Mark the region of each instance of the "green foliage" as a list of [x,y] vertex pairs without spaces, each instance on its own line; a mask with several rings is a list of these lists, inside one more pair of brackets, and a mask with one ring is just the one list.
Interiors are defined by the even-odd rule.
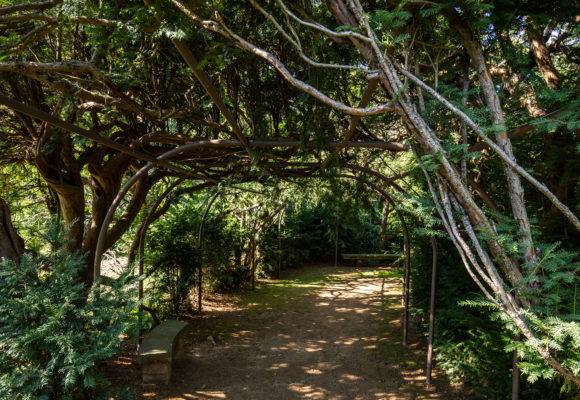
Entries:
[[203,285],[206,290],[233,290],[248,281],[248,273],[241,264],[241,257],[245,239],[249,236],[245,230],[240,230],[233,218],[216,212],[217,206],[212,209],[204,224],[203,245],[201,250],[198,240],[200,224],[206,204],[204,195],[183,199],[172,207],[160,220],[150,228],[147,239],[147,264],[151,265],[146,269],[146,275],[152,279],[147,279],[149,301],[153,302],[153,307],[157,309],[163,317],[177,317],[190,309],[190,296],[198,284],[198,270],[201,262],[203,266]]
[[[280,254],[277,250],[277,226],[272,225],[261,241],[265,268],[273,270],[277,264],[278,256],[282,261],[282,268],[298,267],[306,262],[334,262],[335,252],[335,235],[338,228],[338,246],[339,256],[343,253],[374,253],[378,251],[379,243],[379,221],[373,219],[361,204],[356,205],[351,204],[348,214],[337,211],[331,203],[316,203],[303,201],[297,205],[293,203],[288,206],[285,213],[281,232],[282,236],[282,249]],[[391,227],[390,232],[398,232],[395,228]]]
[[[15,94],[18,100],[128,146],[157,156],[175,143],[231,137],[224,120],[201,85],[193,84],[191,73],[170,39],[185,39],[247,138],[303,140],[297,152],[253,147],[249,161],[242,152],[192,152],[172,160],[217,180],[258,179],[283,171],[283,163],[318,162],[327,158],[326,142],[342,139],[349,119],[288,83],[275,69],[232,44],[227,38],[201,28],[170,3],[156,0],[152,9],[140,1],[67,1],[46,3],[19,16],[6,10],[6,25],[0,38],[1,58],[8,64],[26,61],[51,64],[72,61],[90,62],[99,73],[73,72],[2,72],[1,92]],[[531,122],[536,129],[513,140],[515,159],[539,178],[576,213],[580,211],[579,158],[578,26],[573,2],[474,1],[401,2],[363,2],[369,21],[387,55],[396,62],[409,61],[409,69],[434,88],[491,136]],[[46,214],[57,215],[60,200],[46,183],[77,181],[84,186],[87,210],[78,210],[89,224],[101,219],[96,203],[114,198],[117,186],[101,184],[141,166],[137,161],[118,169],[116,154],[77,136],[67,145],[67,133],[43,142],[45,126],[2,109],[0,192],[9,201],[17,230],[26,240],[27,248],[40,251],[47,247],[35,231]],[[182,313],[196,281],[196,268],[203,263],[206,288],[229,290],[248,282],[248,238],[259,236],[252,224],[264,215],[240,210],[255,205],[240,196],[226,201],[208,216],[203,247],[196,239],[205,199],[198,196],[178,205],[152,228],[147,270],[158,307],[168,316]],[[369,203],[368,188],[334,182],[329,186],[291,196],[274,192],[255,202],[270,205],[280,200],[288,206],[282,229],[282,251],[278,251],[275,223],[259,238],[262,270],[268,273],[281,258],[284,266],[334,259],[334,233],[338,222],[340,252],[376,252],[379,206]],[[472,299],[475,289],[449,242],[441,241],[442,261],[439,358],[453,377],[470,381],[489,398],[507,393],[509,354],[503,351],[515,331],[498,314],[492,323],[486,319],[490,311],[458,306],[458,300]],[[546,343],[574,369],[578,277],[577,250],[580,236],[559,212],[524,182],[527,211],[540,222],[533,239],[544,241],[540,265],[523,267],[525,279],[514,289],[538,303],[529,313],[530,322]],[[314,68],[305,64],[273,25],[246,1],[211,0],[187,2],[191,10],[206,20],[218,14],[232,31],[278,57],[292,75],[344,104],[357,105],[368,82],[360,72]],[[466,148],[478,142],[475,133],[468,129],[468,144],[462,144],[460,120],[431,96],[423,92],[426,107],[422,115],[444,145],[445,153],[426,155],[423,160],[428,171],[440,167],[443,155],[457,166],[466,159],[470,175],[506,215],[510,209],[501,160],[490,151],[466,154]],[[378,68],[354,47],[284,17],[274,1],[261,1],[315,61]],[[444,237],[429,198],[407,199],[400,209],[417,217],[413,241],[418,274],[412,281],[418,314],[424,316],[429,285],[430,246],[425,236]],[[501,125],[492,126],[476,72],[464,53],[465,46],[445,16],[453,12],[481,43],[506,119]],[[328,169],[338,168],[338,159],[391,175],[411,169],[405,152],[382,160],[386,151],[344,149],[334,155]],[[402,140],[408,136],[395,112],[365,117],[353,136],[357,141]],[[547,49],[561,80],[561,89],[549,88],[531,55],[527,29],[534,20],[545,33]],[[496,240],[513,259],[523,259],[515,224],[499,215],[487,214],[499,221],[494,232],[478,232],[480,240]],[[338,26],[325,1],[300,2],[301,15],[339,32],[352,31],[367,34],[361,26]],[[370,105],[404,97],[417,105],[419,92],[409,80],[392,96],[385,87],[375,90]],[[548,368],[523,345],[524,371],[538,381],[550,376]],[[39,174],[35,167],[39,150],[50,151],[67,165],[52,166]],[[539,113],[565,109],[549,118],[531,119],[530,102],[536,101]],[[389,233],[401,232],[395,218],[389,219]],[[476,346],[481,341],[490,344],[485,351]],[[467,92],[461,86],[465,78],[471,83]],[[25,160],[32,165],[25,170],[18,165]],[[153,13],[163,16],[164,22],[157,23]],[[400,248],[400,234],[391,244]],[[44,33],[27,37],[39,27]],[[298,168],[298,176],[312,171]],[[420,184],[422,175],[410,176]],[[83,176],[73,173],[78,164]]]
[[395,28],[406,25],[412,14],[403,9],[408,0],[402,0],[399,4],[393,11],[391,11],[384,9],[380,9],[369,15],[369,22],[375,31],[379,33],[382,40],[382,44],[387,47],[394,45],[410,38],[410,34],[405,33],[393,36],[392,32]]
[[108,392],[107,383],[95,370],[95,364],[118,353],[122,337],[130,331],[133,310],[137,307],[136,298],[129,271],[123,274],[109,287],[96,283],[88,289],[75,280],[78,271],[85,266],[84,258],[79,254],[59,250],[63,235],[53,228],[48,236],[55,251],[46,256],[26,254],[19,266],[10,260],[0,264],[0,399],[68,399],[105,398]]
[[[498,311],[495,305],[477,294],[478,290],[465,271],[450,241],[438,239],[439,259],[435,335],[435,348],[438,365],[454,380],[467,382],[485,399],[509,399],[511,380],[511,352],[516,350],[520,361],[519,366],[526,379],[522,384],[522,399],[571,399],[578,395],[578,389],[567,381],[557,378],[554,372],[539,355],[531,341],[513,341],[521,333],[508,316]],[[534,331],[542,347],[549,348],[562,364],[576,373],[580,372],[580,326],[577,308],[578,284],[578,254],[561,248],[560,244],[536,244],[541,260],[532,269],[523,264],[524,278],[516,290],[523,291],[522,297],[530,299],[534,305],[531,309],[523,311],[528,322]],[[412,302],[416,313],[426,325],[429,305],[431,254],[427,238],[433,234],[429,229],[420,227],[413,230],[412,247]],[[515,224],[513,220],[497,215],[496,233],[480,233],[481,240],[494,236],[513,257],[521,257],[522,251],[513,235]]]
[[452,6],[454,2],[449,2],[447,3],[443,3],[435,4],[430,8],[424,8],[419,11],[419,14],[424,18],[436,15],[441,13],[442,10],[446,7]]
[[[459,304],[458,299],[473,299],[478,289],[466,272],[453,245],[446,239],[438,237],[438,264],[435,333],[435,341],[434,345],[437,367],[443,369],[452,381],[468,383],[483,399],[504,399],[509,391],[511,380],[509,372],[511,365],[511,356],[503,350],[511,340],[499,322],[489,320],[487,310],[464,307]],[[412,252],[411,301],[416,314],[421,320],[427,330],[431,277],[431,247],[428,238],[431,234],[423,235],[423,231],[414,229],[411,240]]]
[[154,224],[149,230],[147,238],[147,254],[146,263],[152,266],[145,270],[145,274],[149,277],[147,281],[152,286],[147,289],[147,297],[154,302],[154,306],[160,313],[162,318],[168,317],[176,318],[188,309],[187,300],[190,292],[197,282],[196,271],[199,266],[199,252],[197,246],[197,239],[199,218],[195,219],[191,209],[182,204],[175,204],[161,220],[162,225]]

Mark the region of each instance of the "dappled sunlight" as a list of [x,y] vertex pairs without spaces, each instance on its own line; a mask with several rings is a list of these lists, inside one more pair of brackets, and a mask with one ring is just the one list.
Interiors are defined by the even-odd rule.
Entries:
[[279,364],[275,364],[265,369],[268,371],[276,371],[285,368],[286,368],[290,365],[287,363],[277,363]]
[[[362,275],[350,269],[319,268],[332,274],[319,281],[302,284],[299,279],[276,282],[270,285],[260,281],[257,291],[242,294],[234,299],[236,306],[212,310],[201,316],[194,316],[191,323],[194,328],[188,340],[188,360],[176,364],[173,385],[169,388],[150,389],[142,393],[143,399],[296,399],[445,399],[434,391],[424,387],[424,373],[410,357],[415,357],[415,349],[400,346],[401,305],[400,286],[397,278],[381,278],[374,275]],[[391,284],[388,279],[397,281]]]
[[316,346],[309,346],[304,348],[304,350],[307,352],[315,352],[324,350],[321,348],[323,347]]
[[277,335],[277,337],[285,339],[290,339],[291,337],[292,336],[288,335],[280,333],[280,334]]
[[345,338],[347,339],[338,340],[334,342],[335,344],[344,345],[351,345],[358,341],[360,339],[358,338]]
[[232,337],[238,338],[243,336],[248,335],[252,333],[252,331],[245,330],[241,330],[234,333],[232,333]]
[[321,388],[316,387],[312,385],[307,385],[300,383],[292,383],[288,385],[288,389],[296,394],[301,395],[297,398],[306,399],[326,399],[328,395],[328,391]]
[[324,372],[318,369],[305,367],[300,368],[302,369],[304,373],[312,375],[320,375],[324,374]]
[[350,374],[342,374],[340,380],[338,381],[342,383],[346,382],[349,382],[361,380],[361,377]]
[[224,399],[228,398],[226,394],[227,393],[225,393],[221,391],[197,391],[196,394],[198,397],[194,397],[192,396],[191,398],[195,399],[199,398],[199,396],[202,396],[202,398],[213,399]]

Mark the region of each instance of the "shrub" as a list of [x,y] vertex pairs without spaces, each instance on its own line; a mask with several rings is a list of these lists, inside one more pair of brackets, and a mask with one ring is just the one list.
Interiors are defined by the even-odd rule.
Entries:
[[[291,203],[286,210],[281,232],[282,246],[281,253],[277,251],[278,241],[277,224],[273,223],[261,238],[260,245],[265,270],[274,271],[280,256],[282,268],[292,268],[297,267],[306,262],[334,262],[335,253],[336,213],[329,204],[304,202],[300,204]],[[346,253],[374,253],[378,251],[379,245],[379,222],[372,219],[369,212],[361,206],[354,207],[347,212],[340,214],[338,242],[339,254]],[[400,248],[399,242],[396,247]]]
[[131,313],[137,306],[136,297],[128,281],[129,272],[124,273],[110,288],[95,283],[89,290],[76,280],[78,270],[85,267],[84,258],[79,254],[58,250],[58,245],[53,243],[54,250],[49,256],[26,254],[19,265],[11,261],[0,263],[0,399],[75,399],[100,398],[106,395],[108,383],[95,372],[96,362],[112,357],[118,352],[123,334],[129,330]]
[[191,296],[198,284],[198,271],[200,262],[204,263],[202,281],[205,291],[227,291],[236,289],[250,279],[249,269],[243,269],[241,257],[244,250],[243,246],[249,234],[240,229],[234,219],[227,215],[217,215],[211,212],[205,221],[203,237],[203,249],[200,249],[198,238],[202,214],[197,203],[190,200],[184,200],[171,207],[158,223],[152,225],[147,236],[147,264],[146,275],[151,279],[147,281],[148,287],[147,291],[151,308],[155,309],[161,318],[176,318],[191,310]]
[[[448,240],[438,240],[439,258],[435,324],[435,338],[436,366],[444,370],[453,381],[462,381],[470,384],[478,395],[486,399],[508,399],[511,395],[512,350],[516,349],[520,358],[519,365],[522,371],[521,397],[527,399],[577,399],[579,394],[575,386],[561,377],[555,376],[542,358],[525,342],[513,342],[513,338],[518,332],[513,323],[480,296],[475,285],[465,271],[454,248]],[[530,293],[530,297],[538,300],[538,305],[526,312],[531,326],[545,335],[545,346],[552,349],[564,365],[577,372],[580,365],[578,361],[579,337],[576,306],[575,274],[578,270],[577,253],[559,250],[557,245],[538,245],[542,250],[542,261],[536,266],[539,272],[535,278],[539,288]],[[412,302],[416,315],[420,317],[426,331],[428,318],[431,272],[431,251],[428,239],[419,235],[415,230],[412,242],[412,274],[411,278]]]

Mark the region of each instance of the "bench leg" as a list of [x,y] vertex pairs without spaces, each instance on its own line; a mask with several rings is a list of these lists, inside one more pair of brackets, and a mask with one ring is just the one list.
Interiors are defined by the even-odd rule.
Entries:
[[186,335],[179,335],[173,349],[173,359],[179,361],[180,361],[186,358],[185,351],[185,341],[184,336]]
[[158,361],[154,361],[142,366],[142,375],[143,383],[162,383],[168,385],[170,381],[171,373],[171,360],[160,360]]

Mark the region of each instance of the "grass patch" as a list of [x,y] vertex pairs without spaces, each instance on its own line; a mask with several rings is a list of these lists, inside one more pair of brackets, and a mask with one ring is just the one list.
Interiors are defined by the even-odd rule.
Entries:
[[246,310],[251,314],[259,314],[268,311],[273,311],[271,319],[276,319],[276,312],[299,311],[311,303],[311,297],[315,295],[318,291],[325,288],[329,283],[342,281],[344,278],[339,275],[340,271],[333,267],[318,267],[293,271],[286,276],[285,279],[258,283],[255,291],[247,291],[239,295],[236,302],[238,306]]
[[387,270],[358,271],[356,271],[359,275],[363,277],[376,278],[394,278],[403,279],[403,275],[404,273],[403,269],[399,268],[391,268]]

